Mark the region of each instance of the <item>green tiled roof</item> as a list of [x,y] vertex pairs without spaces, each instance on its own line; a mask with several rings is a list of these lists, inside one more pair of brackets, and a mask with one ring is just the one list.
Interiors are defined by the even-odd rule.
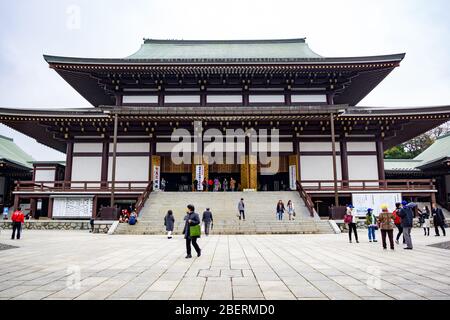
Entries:
[[298,39],[276,40],[162,40],[146,39],[138,52],[128,57],[128,59],[148,59],[152,60],[175,59],[300,59],[321,58],[321,56],[313,52],[309,47],[304,38]]
[[410,160],[393,160],[387,159],[384,161],[385,165],[385,170],[396,171],[420,171],[420,167],[424,166],[442,159],[450,158],[450,134],[448,134],[439,138],[428,148],[414,159]]
[[0,159],[9,161],[14,163],[31,169],[32,165],[31,162],[35,160],[29,155],[23,151],[20,147],[15,144],[13,139],[8,138],[0,135]]

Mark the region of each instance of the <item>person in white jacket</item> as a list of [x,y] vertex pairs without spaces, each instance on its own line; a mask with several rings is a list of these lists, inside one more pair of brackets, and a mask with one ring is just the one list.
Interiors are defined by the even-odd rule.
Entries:
[[295,210],[293,202],[290,200],[289,199],[287,206],[287,208],[286,208],[289,218],[289,220],[295,220]]
[[347,225],[348,223],[349,233],[349,242],[352,243],[352,233],[356,234],[355,235],[356,244],[357,243],[359,243],[357,231],[357,218],[353,213],[354,206],[350,205],[347,207],[347,211],[345,216],[344,217],[344,221]]

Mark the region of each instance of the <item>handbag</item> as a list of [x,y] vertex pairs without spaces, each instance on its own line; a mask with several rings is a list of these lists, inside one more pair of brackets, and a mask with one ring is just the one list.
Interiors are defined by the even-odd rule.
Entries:
[[189,227],[189,233],[190,237],[200,237],[201,235],[201,227],[199,223],[198,225],[192,226]]

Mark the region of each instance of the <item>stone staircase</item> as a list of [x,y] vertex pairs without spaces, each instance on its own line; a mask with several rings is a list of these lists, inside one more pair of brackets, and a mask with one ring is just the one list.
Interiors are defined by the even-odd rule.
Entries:
[[[113,234],[129,234],[160,235],[166,232],[163,224],[164,218],[168,210],[173,210],[175,219],[175,225],[174,234],[181,234],[184,226],[184,219],[187,204],[193,204],[200,216],[206,208],[210,208],[214,218],[214,226],[211,234],[332,234],[336,232],[330,221],[322,221],[317,217],[312,218],[297,192],[200,192],[196,193],[188,192],[154,192],[150,196],[140,215],[138,225],[132,226],[120,223]],[[278,200],[282,200],[286,205],[289,199],[293,201],[296,211],[296,217],[295,221],[289,221],[286,214],[283,221],[276,221],[275,208]],[[237,205],[241,198],[244,198],[246,209],[246,221],[240,221],[237,216]]]

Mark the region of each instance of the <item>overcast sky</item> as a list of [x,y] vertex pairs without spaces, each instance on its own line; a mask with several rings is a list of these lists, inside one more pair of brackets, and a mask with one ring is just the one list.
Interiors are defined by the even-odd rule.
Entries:
[[[17,108],[90,107],[89,103],[53,71],[49,69],[42,57],[43,54],[90,57],[125,57],[138,50],[144,38],[177,39],[261,39],[306,37],[312,49],[322,56],[363,56],[406,52],[407,56],[401,67],[397,69],[360,104],[366,106],[395,106],[450,105],[450,2],[446,0],[283,0],[220,0],[135,0],[131,1],[115,0],[0,0],[0,107]],[[63,160],[64,156],[0,124],[0,134],[13,137],[20,146],[38,160]]]

